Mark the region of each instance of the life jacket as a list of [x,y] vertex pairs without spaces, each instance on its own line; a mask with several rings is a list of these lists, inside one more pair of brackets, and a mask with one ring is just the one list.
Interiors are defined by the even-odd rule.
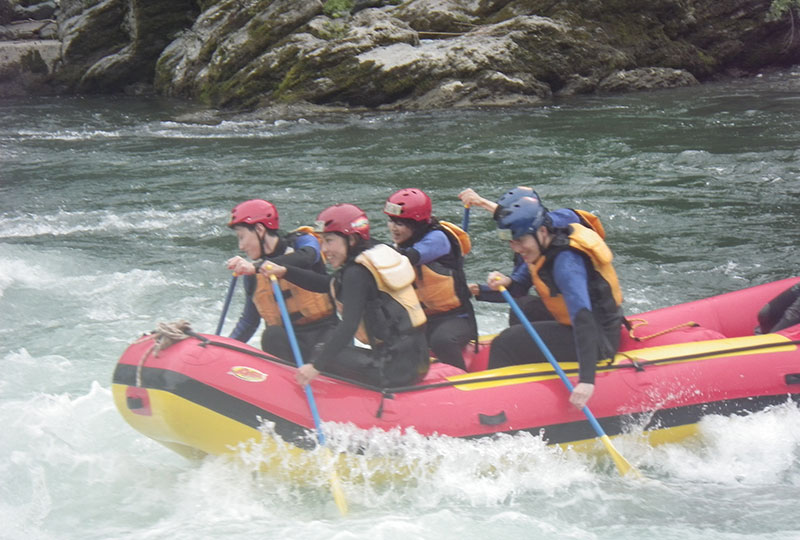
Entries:
[[[313,323],[331,317],[335,311],[329,294],[309,291],[282,279],[278,279],[278,283],[283,295],[287,309],[293,325],[301,326]],[[280,309],[274,296],[271,280],[259,273],[256,277],[256,287],[252,299],[258,311],[268,326],[283,326]],[[286,241],[293,243],[299,234],[306,234],[301,228],[287,235]],[[272,256],[287,254],[294,252],[293,246],[287,246],[281,253]]]
[[566,304],[562,295],[558,291],[552,276],[552,265],[557,254],[566,249],[572,249],[581,253],[590,261],[593,271],[589,271],[589,291],[593,312],[597,310],[612,312],[617,311],[622,302],[622,293],[615,270],[612,264],[613,254],[597,232],[583,225],[575,223],[570,225],[565,231],[558,232],[546,252],[533,263],[528,265],[534,286],[546,307],[560,324],[571,325]]
[[[375,280],[379,292],[377,301],[369,303],[356,333],[356,338],[363,343],[372,345],[383,342],[391,343],[397,338],[408,333],[413,329],[421,327],[427,320],[416,294],[412,286],[415,275],[413,267],[407,257],[384,244],[379,244],[364,251],[355,258],[355,262],[362,265],[369,270]],[[336,293],[333,280],[331,286],[331,294],[335,299]],[[336,305],[340,315],[343,307],[337,300]]]
[[431,230],[441,230],[449,240],[454,257],[443,257],[450,260],[450,265],[440,259],[426,264],[418,265],[416,269],[416,278],[414,282],[414,287],[427,317],[452,311],[462,307],[468,302],[469,293],[463,269],[463,256],[471,250],[471,244],[468,234],[459,227],[446,221],[440,221],[438,226]]
[[605,239],[605,231],[599,217],[587,211],[578,209],[570,209],[577,214],[580,219],[582,225],[595,231],[599,235],[601,239]]

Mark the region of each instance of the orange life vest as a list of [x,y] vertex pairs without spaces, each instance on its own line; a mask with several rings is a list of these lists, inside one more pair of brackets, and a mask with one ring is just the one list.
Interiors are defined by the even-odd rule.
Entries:
[[[430,316],[451,311],[463,306],[465,300],[459,294],[456,280],[461,278],[463,290],[466,282],[462,268],[451,268],[437,261],[432,262],[418,266],[414,287],[426,315]],[[469,235],[459,227],[446,221],[440,221],[441,229],[448,238],[450,245],[458,250],[457,254],[460,266],[463,255],[469,253],[471,246]]]
[[[576,250],[588,256],[594,269],[609,285],[614,302],[618,308],[622,302],[622,293],[615,270],[612,264],[613,254],[600,235],[592,229],[578,223],[569,225],[568,247]],[[528,265],[533,284],[546,307],[559,323],[567,325],[571,324],[566,304],[562,294],[552,295],[550,287],[545,283],[540,274],[540,270],[544,266],[548,259],[547,255],[542,255],[537,261]]]
[[[292,320],[293,324],[301,326],[318,321],[333,315],[333,305],[328,294],[309,291],[280,278],[278,282],[284,297],[287,309]],[[253,296],[253,302],[268,326],[279,326],[283,324],[279,307],[275,299],[270,279],[260,274],[257,277],[257,286]]]
[[[309,291],[282,279],[277,279],[291,319],[294,325],[302,326],[325,319],[333,315],[334,309],[330,296],[326,293],[321,293]],[[270,279],[259,273],[256,277],[257,283],[252,299],[259,313],[269,326],[283,326],[280,309],[274,296]],[[301,234],[307,234],[302,228],[295,231]],[[287,247],[285,253],[289,253],[293,251],[292,247]]]

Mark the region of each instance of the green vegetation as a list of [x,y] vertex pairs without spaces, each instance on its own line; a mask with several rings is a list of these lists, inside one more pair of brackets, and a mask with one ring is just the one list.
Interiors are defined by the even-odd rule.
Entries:
[[767,21],[777,21],[784,17],[788,12],[793,21],[794,19],[794,10],[800,11],[800,0],[773,0],[768,11],[766,18]]
[[336,18],[344,17],[349,15],[354,6],[354,0],[327,0],[323,7],[323,13],[329,17]]
[[319,37],[326,40],[340,39],[345,37],[348,33],[349,27],[346,23],[339,21],[332,21],[324,23],[321,29]]

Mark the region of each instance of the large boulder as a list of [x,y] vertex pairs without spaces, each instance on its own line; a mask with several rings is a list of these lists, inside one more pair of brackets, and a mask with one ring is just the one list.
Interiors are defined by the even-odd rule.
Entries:
[[285,75],[293,66],[293,61],[301,52],[313,47],[306,44],[311,36],[301,30],[313,18],[323,12],[323,2],[316,0],[255,0],[246,11],[239,0],[222,0],[202,13],[191,28],[170,44],[158,61],[155,80],[156,88],[165,95],[196,98],[216,106],[236,106],[251,105],[277,87]]
[[119,92],[152,87],[160,94],[197,100],[216,108],[233,109],[308,104],[313,107],[427,108],[539,102],[552,96],[628,91],[690,85],[730,73],[753,73],[762,68],[800,63],[800,40],[793,31],[794,11],[775,21],[766,18],[772,0],[649,0],[301,0],[60,0],[57,35],[54,23],[25,28],[17,23],[21,14],[52,17],[53,0],[0,0],[0,40],[58,38],[60,59],[47,47],[0,45],[0,50],[15,51],[0,57],[0,85],[12,86],[33,73],[51,80],[50,87],[73,92]]
[[770,0],[726,0],[698,5],[690,0],[583,0],[412,0],[400,3],[376,0],[353,2],[333,2],[277,0],[270,2],[251,1],[247,14],[237,0],[222,0],[209,7],[190,30],[168,47],[158,64],[156,86],[164,94],[194,98],[216,107],[250,108],[267,104],[306,103],[355,107],[420,108],[539,102],[553,95],[624,91],[691,85],[740,64],[750,67],[791,63],[798,58],[798,46],[781,51],[773,34],[783,23],[768,23],[764,18]]
[[598,90],[605,93],[623,92],[692,86],[700,84],[696,78],[688,71],[669,68],[662,68],[652,67],[650,68],[639,68],[631,70],[622,70],[616,71],[599,82]]
[[133,85],[148,85],[152,83],[156,61],[165,47],[190,25],[197,15],[196,4],[191,0],[171,0],[167,2],[160,0],[61,0],[61,12],[59,16],[59,25],[62,44],[63,67],[58,74],[62,82],[75,91],[88,93],[103,92],[110,93],[123,91]]
[[58,89],[52,85],[52,75],[60,59],[60,43],[57,39],[57,27],[53,18],[57,6],[53,0],[0,0],[0,98],[32,94],[50,94],[57,93]]

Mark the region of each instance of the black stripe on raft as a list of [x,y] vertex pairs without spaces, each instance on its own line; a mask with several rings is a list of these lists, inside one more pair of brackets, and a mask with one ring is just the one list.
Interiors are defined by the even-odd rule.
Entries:
[[[725,416],[736,415],[745,415],[792,401],[800,404],[800,394],[781,394],[777,395],[751,397],[677,407],[648,412],[634,413],[611,417],[597,418],[607,435],[614,436],[630,432],[632,427],[644,426],[645,432],[691,425],[698,423],[702,417],[714,414]],[[510,430],[503,433],[512,435],[516,433],[527,432],[535,436],[542,434],[542,438],[549,444],[561,444],[596,438],[596,433],[587,421],[580,421],[567,423],[537,427],[520,430]],[[477,435],[466,438],[479,438],[484,435]]]
[[[166,391],[250,427],[258,429],[264,421],[273,422],[275,431],[282,439],[303,449],[310,449],[318,445],[311,431],[246,401],[242,400],[182,374],[168,370],[144,367],[142,371],[142,388]],[[136,374],[136,366],[122,364],[118,364],[113,374],[112,383],[135,386]]]
[[[142,371],[142,383],[145,388],[167,391],[240,423],[257,429],[264,420],[275,423],[275,432],[285,441],[304,449],[311,449],[317,445],[309,430],[261,408],[176,372],[155,368],[144,367]],[[789,401],[800,402],[800,393],[751,397],[671,408],[648,412],[634,413],[597,419],[608,436],[621,435],[633,426],[644,426],[645,431],[665,429],[695,424],[704,416],[714,414],[727,416],[732,414],[743,415],[783,404]],[[560,444],[595,438],[596,434],[588,421],[566,423],[463,437],[467,439],[490,437],[500,433],[511,434],[527,432],[535,436],[541,435],[550,444]],[[131,365],[118,364],[113,376],[114,384],[135,385],[136,367]]]

